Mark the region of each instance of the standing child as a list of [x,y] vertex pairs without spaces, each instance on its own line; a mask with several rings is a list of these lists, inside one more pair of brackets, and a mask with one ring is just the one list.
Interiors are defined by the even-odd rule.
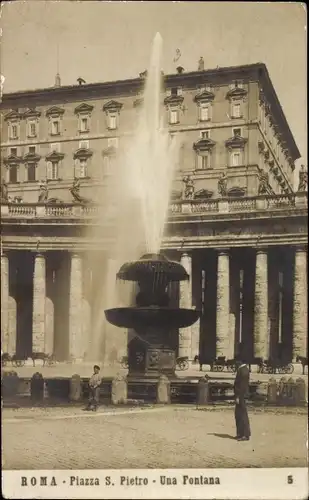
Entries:
[[89,381],[89,401],[86,410],[89,410],[96,411],[99,404],[100,388],[102,380],[102,378],[100,374],[100,368],[97,364],[94,367],[94,372]]

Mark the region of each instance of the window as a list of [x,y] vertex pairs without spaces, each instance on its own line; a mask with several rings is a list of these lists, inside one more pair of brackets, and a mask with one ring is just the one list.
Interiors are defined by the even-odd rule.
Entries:
[[11,138],[14,139],[18,138],[18,125],[16,124],[12,124],[11,127]]
[[32,182],[36,180],[36,164],[34,163],[28,163],[27,169],[28,175],[28,181],[30,181]]
[[203,104],[199,107],[199,120],[202,121],[206,121],[210,119],[210,112],[209,105]]
[[176,109],[171,109],[169,113],[169,123],[172,124],[177,124],[179,121],[179,111]]
[[84,178],[87,177],[87,161],[86,159],[83,159],[79,160],[79,176],[80,178]]
[[52,180],[58,179],[59,175],[59,163],[60,162],[56,161],[51,162],[50,160],[47,164],[47,179]]
[[233,137],[242,137],[242,132],[241,128],[233,128],[232,130],[233,134]]
[[177,96],[178,94],[178,88],[171,88],[171,96]]
[[201,138],[204,139],[209,139],[210,137],[210,130],[205,130],[207,131],[201,131]]
[[111,112],[108,116],[108,128],[112,130],[116,129],[117,127],[117,118],[116,114],[113,113],[112,115]]
[[35,121],[32,121],[28,122],[28,136],[31,137],[35,137],[36,135],[36,123]]
[[36,152],[36,147],[34,146],[29,146],[29,154],[35,154]]
[[51,123],[51,135],[59,135],[60,133],[60,121],[58,120],[53,120]]
[[89,141],[80,141],[79,144],[79,149],[89,149]]
[[199,155],[198,158],[198,162],[197,166],[199,170],[203,170],[211,168],[210,155],[210,154],[211,153],[207,152],[202,155]]
[[18,168],[16,164],[11,164],[9,168],[9,182],[12,183],[17,183],[18,181]]
[[104,171],[103,169],[104,175],[110,175],[112,172],[112,168],[113,158],[109,156],[105,156],[103,161],[104,167]]
[[240,103],[233,103],[232,108],[232,117],[235,118],[240,118],[241,114],[241,110]]
[[80,121],[80,131],[83,132],[88,132],[89,130],[89,121],[88,117],[82,117]]
[[10,155],[13,156],[17,156],[18,154],[17,148],[10,148]]
[[241,165],[241,153],[239,152],[233,152],[231,156],[232,164],[232,166],[237,166]]
[[117,148],[118,148],[119,140],[117,137],[115,138],[109,138],[108,141],[108,148],[112,147]]
[[51,143],[50,146],[51,152],[56,152],[60,153],[60,143]]

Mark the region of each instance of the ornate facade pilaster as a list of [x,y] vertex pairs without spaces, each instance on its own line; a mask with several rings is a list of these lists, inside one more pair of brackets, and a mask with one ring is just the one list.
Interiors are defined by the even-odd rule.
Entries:
[[9,338],[9,259],[7,253],[1,253],[1,347],[3,352],[8,352]]
[[230,316],[230,298],[229,260],[229,256],[228,251],[219,251],[217,269],[217,292],[216,315],[216,357],[225,356],[227,360],[230,356],[229,322]]
[[[192,308],[192,259],[190,255],[184,252],[181,257],[180,263],[185,269],[189,276],[189,281],[181,281],[179,284],[179,304],[180,308]],[[178,357],[187,356],[191,359],[192,328],[191,327],[179,329],[179,342]]]
[[69,359],[74,362],[82,361],[84,356],[83,341],[82,335],[83,331],[82,310],[82,257],[78,254],[72,254],[71,257],[70,280],[69,297]]
[[46,267],[45,256],[39,253],[35,255],[34,262],[33,287],[33,316],[32,325],[33,323],[32,332],[32,349],[33,353],[38,352],[45,352],[46,318]]
[[262,359],[267,359],[269,355],[269,333],[268,310],[268,257],[266,249],[258,249],[256,255],[255,291],[254,316],[254,356],[264,358]]
[[295,255],[294,287],[293,306],[293,360],[295,360],[297,355],[306,357],[307,353],[307,348],[306,344],[307,340],[307,320],[308,322],[307,313],[308,315],[307,306],[307,252],[305,247],[300,247],[296,248]]

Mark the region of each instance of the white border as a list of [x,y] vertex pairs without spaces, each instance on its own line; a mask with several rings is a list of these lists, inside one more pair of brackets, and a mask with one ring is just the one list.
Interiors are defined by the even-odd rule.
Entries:
[[[270,469],[169,469],[81,470],[52,470],[2,471],[2,493],[5,498],[16,499],[26,499],[30,498],[53,499],[65,498],[72,499],[197,499],[204,500],[208,499],[279,500],[295,500],[308,498],[308,470],[304,468],[292,468]],[[206,482],[211,483],[210,478],[219,478],[220,484],[201,484],[201,476]],[[161,484],[162,477],[171,478],[174,484]],[[83,479],[88,479],[88,484],[81,485]],[[191,481],[185,477],[199,479]],[[142,478],[137,482],[135,478]]]

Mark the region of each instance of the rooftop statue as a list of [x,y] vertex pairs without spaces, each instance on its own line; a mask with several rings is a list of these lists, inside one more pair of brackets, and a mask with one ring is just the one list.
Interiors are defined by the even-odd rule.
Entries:
[[201,56],[198,62],[198,71],[204,71],[204,60],[202,56]]
[[81,196],[80,193],[80,180],[77,178],[75,178],[71,188],[70,187],[70,191],[73,197],[73,201],[84,204],[92,202],[91,201],[91,200]]
[[191,176],[189,175],[183,178],[184,187],[183,190],[183,199],[193,199],[194,197],[194,193],[195,189],[194,186],[194,182]]
[[3,202],[8,202],[8,188],[7,184],[3,178],[1,182],[1,186],[0,201]]
[[258,191],[258,195],[264,195],[268,194],[269,190],[269,177],[268,173],[261,169],[258,179],[259,180]]
[[301,164],[301,168],[299,172],[299,179],[298,192],[303,192],[307,191],[308,185],[308,173],[306,169],[305,171],[305,166]]
[[40,189],[38,197],[38,202],[41,203],[46,203],[48,199],[48,194],[49,192],[47,183],[46,181],[40,184]]
[[227,196],[227,177],[225,173],[223,172],[220,177],[218,181],[218,192],[221,197],[223,197]]

